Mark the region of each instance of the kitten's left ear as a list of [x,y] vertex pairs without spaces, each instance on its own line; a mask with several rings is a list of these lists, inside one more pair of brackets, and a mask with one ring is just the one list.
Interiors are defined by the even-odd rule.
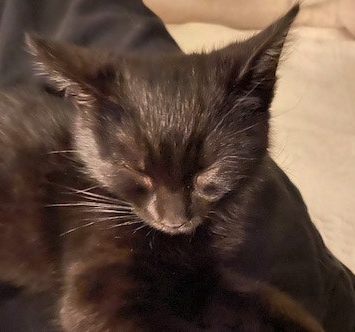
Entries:
[[250,91],[259,90],[263,91],[263,98],[269,100],[263,100],[270,104],[273,94],[273,90],[276,80],[276,72],[281,54],[287,35],[292,24],[299,11],[299,3],[292,8],[282,17],[272,24],[267,28],[244,42],[232,44],[217,52],[222,59],[228,59],[228,64],[230,62],[228,84],[231,90],[238,86]]
[[38,74],[44,76],[55,89],[60,91],[64,90],[66,95],[72,95],[78,104],[89,106],[101,96],[110,97],[110,90],[116,79],[116,71],[112,61],[110,59],[111,55],[102,51],[99,52],[73,45],[52,41],[48,41],[38,37],[26,35],[26,42],[30,52],[35,58],[34,64]]

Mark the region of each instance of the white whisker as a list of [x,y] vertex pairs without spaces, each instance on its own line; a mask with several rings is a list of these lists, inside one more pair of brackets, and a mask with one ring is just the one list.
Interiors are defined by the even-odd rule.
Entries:
[[[110,221],[118,218],[102,218],[100,219],[95,219],[95,220],[79,226],[73,228],[60,234],[60,236],[68,235],[69,234],[75,231],[92,226],[98,223],[105,221]],[[122,222],[118,223],[107,228],[108,229],[117,228],[117,227],[130,225],[137,224],[143,222],[140,220],[136,220],[131,218],[130,221]],[[85,220],[91,220],[89,219],[82,219]]]
[[122,207],[122,203],[119,201],[116,203],[103,198],[97,198],[89,196],[84,196],[86,195],[79,194],[80,198],[86,200],[84,201],[99,203],[97,204],[102,204],[117,205],[117,203],[121,204]]
[[96,212],[105,213],[112,213],[118,215],[125,215],[130,214],[128,213],[132,211],[130,210],[121,210],[115,209],[117,210],[113,209],[102,209],[101,211],[100,207],[98,207],[98,211]]
[[131,221],[129,221],[117,224],[107,227],[107,229],[111,229],[116,228],[123,226],[126,226],[136,224],[142,223],[142,221],[138,220],[133,221],[135,220]]
[[133,210],[132,209],[126,206],[122,206],[105,204],[95,204],[92,202],[88,202],[82,201],[84,202],[70,203],[63,203],[49,204],[44,206],[47,207],[90,207],[94,210],[95,209],[103,209],[100,211],[105,212],[110,212],[117,213],[121,212],[122,214],[125,210],[125,212],[129,212]]
[[79,189],[53,183],[56,185],[69,191],[69,193],[72,193],[80,195],[86,199],[88,200],[90,197],[93,201],[93,199],[97,199],[97,201],[101,201],[103,202],[117,204],[124,205],[128,207],[131,205],[129,203],[125,201],[120,199],[102,195],[95,193],[90,192],[90,190],[100,188],[100,186],[94,186],[84,189]]
[[257,122],[252,125],[242,129],[236,132],[235,131],[235,135],[243,133],[259,125],[260,123],[261,122]]
[[153,231],[153,233],[149,240],[149,245],[150,249],[153,249],[155,238],[155,237],[157,233],[155,229],[153,228],[152,228],[147,232],[146,237],[148,237]]
[[143,225],[137,228],[133,231],[134,234],[138,231],[146,227],[148,227],[148,225],[144,223],[143,224]]
[[232,156],[228,156],[221,159],[221,162],[234,162],[240,160],[256,160],[259,158],[246,157],[235,155],[230,155]]
[[77,150],[56,150],[52,151],[46,153],[48,154],[53,154],[68,153],[76,153],[79,151]]
[[82,196],[87,198],[88,197],[100,199],[107,202],[118,203],[118,202],[122,204],[122,203],[128,206],[130,205],[126,202],[122,200],[98,194],[86,191],[79,191],[81,190],[74,192],[77,194],[82,194]]
[[[136,221],[141,221],[136,216],[132,215],[123,215],[121,216],[103,217],[95,218],[95,221],[99,222],[104,221],[116,220],[119,221],[129,220]],[[84,218],[86,219],[81,219],[85,221],[86,221],[94,219],[92,218]]]
[[97,221],[92,221],[92,222],[82,225],[79,226],[71,229],[67,231],[60,234],[60,236],[64,236],[69,234],[77,230],[88,227],[95,224],[96,222]]

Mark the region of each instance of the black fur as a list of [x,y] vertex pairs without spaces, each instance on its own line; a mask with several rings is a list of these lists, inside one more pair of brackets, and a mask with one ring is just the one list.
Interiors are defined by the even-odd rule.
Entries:
[[[312,223],[298,191],[268,155],[269,106],[273,98],[277,65],[288,30],[299,9],[296,5],[290,12],[267,29],[248,40],[208,54],[171,54],[145,58],[115,55],[102,50],[96,51],[28,37],[28,43],[40,74],[44,75],[56,90],[62,91],[72,102],[34,92],[2,94],[0,198],[1,204],[0,263],[1,281],[33,293],[55,294],[57,301],[52,301],[53,329],[59,326],[66,331],[335,331],[353,332],[355,325],[354,317],[355,297],[351,272],[345,269],[329,253]],[[342,307],[333,307],[338,298],[342,298]]]

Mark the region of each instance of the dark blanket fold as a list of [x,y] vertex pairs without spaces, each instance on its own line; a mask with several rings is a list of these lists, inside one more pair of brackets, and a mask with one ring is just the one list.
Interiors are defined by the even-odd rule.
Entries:
[[71,42],[81,45],[109,48],[119,52],[138,52],[142,54],[148,54],[154,52],[169,52],[179,50],[178,46],[166,30],[160,19],[153,13],[139,0],[49,0],[0,0],[0,84],[7,86],[26,81],[32,77],[31,66],[24,44],[24,32],[32,32],[47,38]]

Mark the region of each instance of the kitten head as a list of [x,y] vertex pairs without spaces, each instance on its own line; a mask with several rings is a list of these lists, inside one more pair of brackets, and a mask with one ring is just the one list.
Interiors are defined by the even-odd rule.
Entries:
[[170,234],[189,233],[197,227],[211,209],[216,209],[216,203],[230,195],[236,195],[253,175],[267,153],[269,109],[273,96],[278,62],[288,30],[298,11],[298,6],[294,6],[287,14],[265,30],[244,42],[231,44],[223,49],[206,54],[163,54],[158,57],[144,58],[113,54],[109,52],[86,49],[32,37],[27,38],[31,51],[35,56],[38,70],[56,87],[72,98],[78,109],[74,137],[77,150],[89,174],[113,194],[129,202],[138,216],[151,226]]

